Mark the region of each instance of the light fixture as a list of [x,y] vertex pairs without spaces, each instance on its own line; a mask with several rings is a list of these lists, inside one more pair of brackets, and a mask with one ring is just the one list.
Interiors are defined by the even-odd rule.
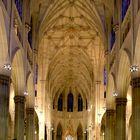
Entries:
[[34,133],[37,134],[37,133],[36,129]]
[[28,96],[28,92],[26,90],[24,93],[24,96]]
[[119,96],[117,95],[119,94],[115,91],[111,94],[115,97]]
[[88,113],[89,112],[92,110],[88,109]]
[[88,132],[84,131],[84,135],[85,134]]
[[4,69],[9,70],[9,72],[12,68],[10,64],[4,64]]
[[132,65],[130,68],[130,72],[135,72],[139,71],[139,69],[138,65]]
[[88,128],[86,128],[86,131],[85,129],[84,133],[85,135],[88,131]]

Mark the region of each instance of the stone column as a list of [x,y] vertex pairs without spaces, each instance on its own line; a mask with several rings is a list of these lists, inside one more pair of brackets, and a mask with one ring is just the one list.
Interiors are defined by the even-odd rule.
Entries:
[[34,140],[35,131],[34,126],[34,108],[27,108],[26,111],[26,117],[27,121],[26,126],[26,140]]
[[132,140],[140,140],[140,77],[138,78],[136,78],[132,79],[131,83],[132,87]]
[[25,103],[25,97],[23,96],[16,96],[14,97],[15,105],[15,128],[14,135],[15,139],[20,140],[24,140],[24,129],[25,125],[24,121],[24,117]]
[[115,136],[115,140],[126,140],[126,107],[127,99],[125,98],[116,98],[116,127]]
[[54,140],[56,140],[56,130],[54,130]]
[[5,140],[7,139],[8,127],[8,123],[9,107],[9,101],[10,85],[10,77],[5,75],[0,75],[0,140]]
[[115,110],[111,109],[109,110],[107,110],[106,113],[106,123],[105,136],[105,140],[114,140],[115,136],[114,134],[115,130],[114,127],[116,126],[114,124]]

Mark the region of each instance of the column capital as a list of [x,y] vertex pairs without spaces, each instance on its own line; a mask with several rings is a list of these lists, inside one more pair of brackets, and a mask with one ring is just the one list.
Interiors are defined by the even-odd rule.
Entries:
[[14,97],[14,102],[17,103],[24,103],[25,101],[25,97],[24,96],[20,96],[18,95]]
[[109,50],[105,50],[104,55],[105,53],[105,56],[109,54]]
[[0,84],[5,85],[7,85],[11,82],[10,77],[11,76],[3,75],[0,74]]
[[116,110],[111,109],[107,109],[109,110],[106,110],[107,116],[110,116],[114,115],[115,111]]
[[26,111],[27,114],[34,114],[34,108],[27,108]]
[[125,98],[116,98],[116,104],[119,105],[126,105],[127,101],[127,99]]
[[115,24],[113,27],[114,32],[116,33],[117,32],[119,28],[119,24]]
[[31,29],[31,26],[27,23],[25,23],[25,27],[28,33]]
[[135,77],[137,78],[133,78],[131,81],[132,88],[136,88],[140,87],[140,77]]

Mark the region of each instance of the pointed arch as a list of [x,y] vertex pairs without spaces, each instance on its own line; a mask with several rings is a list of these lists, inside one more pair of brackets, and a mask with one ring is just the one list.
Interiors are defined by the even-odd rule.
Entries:
[[106,98],[107,102],[107,108],[110,109],[114,108],[115,106],[115,99],[113,95],[112,95],[115,90],[115,81],[113,80],[115,80],[113,76],[113,72],[111,75],[110,73],[108,77],[107,90],[107,100]]
[[[137,31],[138,29],[136,40],[135,46],[134,57],[134,62],[131,62],[139,66],[140,68],[140,54],[139,56],[140,48],[140,40],[139,42],[140,38],[140,24],[139,24],[138,28]],[[140,74],[140,70],[138,73]]]
[[83,140],[83,129],[81,124],[80,123],[77,129],[77,140]]
[[35,118],[35,140],[39,140],[39,119],[37,114],[35,110],[34,116]]
[[121,50],[120,52],[119,61],[118,69],[118,73],[116,73],[116,84],[119,96],[118,94],[118,96],[122,97],[126,97],[127,96],[127,92],[130,82],[131,77],[130,68],[130,60],[128,55],[126,51],[125,50]]
[[62,134],[63,132],[61,123],[59,123],[57,127],[57,129],[56,140],[62,140]]
[[106,111],[102,117],[101,122],[101,128],[100,129],[101,135],[103,138],[104,140],[105,136],[104,138],[106,126]]
[[1,6],[0,7],[0,53],[1,51],[0,58],[0,66],[1,70],[0,68],[0,73],[5,73],[4,69],[2,69],[4,65],[5,64],[9,63],[9,58],[8,49],[8,45],[7,36],[5,24],[3,12]]
[[12,72],[11,70],[12,79],[14,82],[15,93],[16,95],[18,94],[23,95],[25,91],[26,80],[25,71],[25,67],[24,63],[25,61],[23,57],[24,56],[23,51],[24,50],[18,49],[15,53],[14,58],[13,56],[12,67]]
[[33,74],[31,73],[29,73],[29,75],[27,79],[27,90],[28,94],[27,99],[27,107],[34,107],[35,91],[34,90],[33,76]]

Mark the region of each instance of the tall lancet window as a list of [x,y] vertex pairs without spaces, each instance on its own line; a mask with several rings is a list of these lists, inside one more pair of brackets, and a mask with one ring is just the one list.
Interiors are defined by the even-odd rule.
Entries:
[[71,93],[68,94],[67,103],[67,111],[69,112],[73,112],[73,102],[74,98],[73,100],[73,94]]
[[83,101],[81,95],[79,93],[78,98],[78,112],[83,111]]
[[130,0],[122,0],[122,22],[125,16],[127,11],[130,4]]
[[63,95],[61,93],[58,99],[58,111],[63,111]]

